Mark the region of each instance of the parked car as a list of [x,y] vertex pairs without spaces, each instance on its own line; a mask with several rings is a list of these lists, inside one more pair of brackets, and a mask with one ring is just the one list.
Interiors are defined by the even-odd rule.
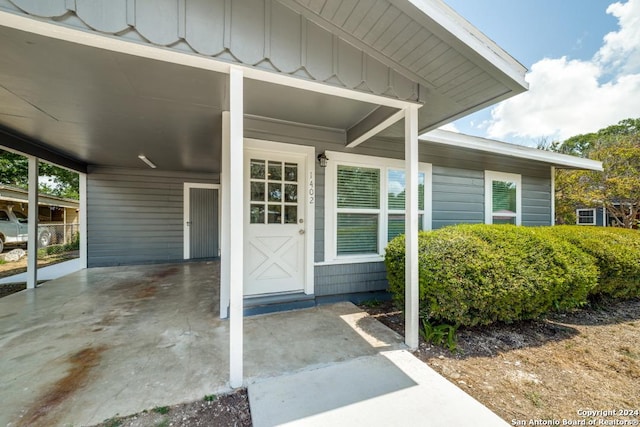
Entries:
[[[3,252],[5,246],[15,246],[26,245],[28,238],[28,219],[22,212],[14,212],[10,206],[6,208],[0,208],[0,252]],[[49,230],[44,229],[39,231],[38,238],[39,247],[45,247],[49,245],[51,241],[51,234]]]

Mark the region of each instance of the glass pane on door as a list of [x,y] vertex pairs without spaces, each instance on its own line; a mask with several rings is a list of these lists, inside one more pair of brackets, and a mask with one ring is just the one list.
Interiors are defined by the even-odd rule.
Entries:
[[250,159],[250,224],[294,224],[299,222],[298,202],[299,200],[298,163],[285,163],[272,160]]

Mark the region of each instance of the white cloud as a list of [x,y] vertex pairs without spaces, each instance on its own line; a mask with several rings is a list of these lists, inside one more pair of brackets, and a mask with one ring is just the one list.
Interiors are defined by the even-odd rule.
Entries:
[[573,135],[595,131],[624,119],[640,115],[640,0],[630,0],[626,3],[614,3],[608,7],[607,12],[618,18],[619,30],[608,34],[604,37],[602,46],[590,61],[569,60],[565,57],[554,59],[545,58],[533,65],[526,78],[530,86],[529,91],[501,103],[492,110],[487,132],[488,136],[494,138],[504,138],[508,136],[527,138],[547,138],[563,140]]
[[640,1],[635,0],[631,0],[626,3],[613,3],[607,8],[607,12],[617,18],[619,22],[620,30],[616,32],[611,32],[604,37],[604,44],[594,58],[604,66],[609,65],[615,68],[618,68],[627,73],[632,73],[640,71]]

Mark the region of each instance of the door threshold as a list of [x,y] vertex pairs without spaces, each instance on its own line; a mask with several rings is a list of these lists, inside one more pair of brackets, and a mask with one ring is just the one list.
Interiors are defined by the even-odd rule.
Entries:
[[315,295],[311,295],[301,292],[297,293],[274,294],[244,297],[244,315],[249,316],[272,313],[282,311],[287,311],[314,307],[316,306]]

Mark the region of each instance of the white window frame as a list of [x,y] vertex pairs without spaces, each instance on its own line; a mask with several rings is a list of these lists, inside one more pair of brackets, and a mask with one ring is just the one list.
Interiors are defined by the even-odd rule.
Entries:
[[485,224],[493,224],[493,181],[497,181],[512,182],[516,184],[516,215],[510,215],[506,214],[505,216],[513,216],[516,220],[516,225],[521,225],[522,211],[522,182],[521,175],[496,171],[485,170],[484,181],[485,179]]
[[[596,216],[598,211],[594,208],[583,208],[581,209],[576,209],[576,225],[589,226],[593,226],[597,224],[597,220]],[[592,212],[593,222],[589,223],[581,223],[580,221],[580,217],[579,213],[584,211],[588,211]]]
[[[327,166],[325,170],[325,246],[324,261],[314,265],[320,265],[373,262],[383,260],[388,237],[388,214],[405,213],[401,210],[389,210],[388,205],[388,186],[389,170],[400,171],[405,171],[405,161],[402,160],[339,152],[327,151],[325,153],[328,158]],[[337,175],[338,165],[380,169],[380,209],[365,209],[337,208]],[[378,226],[378,254],[337,255],[337,216],[339,212],[354,213],[377,213],[379,217]],[[424,197],[424,209],[418,211],[422,217],[422,230],[428,230],[432,229],[432,165],[428,163],[419,163],[419,172],[425,174]]]

